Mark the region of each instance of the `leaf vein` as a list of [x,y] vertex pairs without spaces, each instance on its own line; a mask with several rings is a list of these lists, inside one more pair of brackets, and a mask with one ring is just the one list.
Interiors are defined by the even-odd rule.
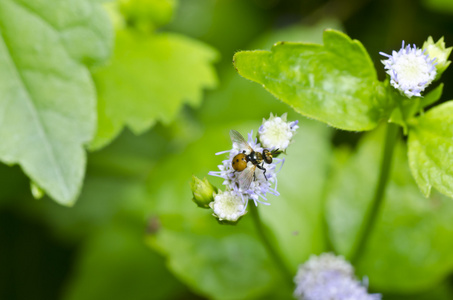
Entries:
[[36,129],[38,134],[44,142],[43,143],[45,151],[48,157],[50,162],[54,165],[53,169],[55,173],[57,179],[60,183],[63,188],[64,195],[65,199],[69,194],[67,182],[62,174],[61,166],[57,161],[55,157],[55,152],[49,138],[44,126],[41,118],[31,95],[30,89],[27,85],[26,81],[21,72],[16,61],[15,61],[13,56],[12,51],[9,47],[4,35],[0,29],[0,39],[3,44],[4,48],[6,52],[6,56],[10,61],[13,71],[17,74],[12,74],[16,78],[19,85],[24,91],[27,99],[26,104],[30,112],[33,119],[33,123],[37,124]]

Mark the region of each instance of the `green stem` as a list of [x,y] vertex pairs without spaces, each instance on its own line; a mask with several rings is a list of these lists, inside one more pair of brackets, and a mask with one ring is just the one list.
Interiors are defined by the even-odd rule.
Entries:
[[363,225],[356,243],[355,251],[351,257],[351,262],[355,265],[363,254],[366,245],[371,234],[378,216],[384,199],[385,191],[389,178],[394,147],[397,140],[399,130],[398,126],[392,123],[388,123],[386,130],[385,142],[382,157],[379,176],[373,199]]
[[265,247],[275,264],[278,269],[280,270],[285,282],[292,285],[293,280],[293,276],[291,271],[286,265],[283,260],[280,256],[276,249],[270,241],[268,237],[265,232],[265,229],[262,222],[259,214],[258,209],[252,201],[248,206],[258,235]]

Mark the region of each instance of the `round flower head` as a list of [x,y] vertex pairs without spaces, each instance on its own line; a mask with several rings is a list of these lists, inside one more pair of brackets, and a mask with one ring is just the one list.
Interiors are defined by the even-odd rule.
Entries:
[[238,196],[235,192],[229,191],[224,191],[226,192],[219,191],[219,193],[215,195],[214,199],[215,200],[208,205],[213,209],[213,215],[221,221],[225,220],[228,221],[235,222],[242,216],[246,213],[246,205],[243,201],[241,197]]
[[263,123],[259,129],[259,139],[261,143],[264,148],[273,149],[278,149],[281,151],[285,151],[287,147],[288,147],[295,132],[299,128],[298,121],[290,122],[287,121],[287,113],[283,114],[281,117],[275,116],[271,113],[269,120],[263,119]]
[[297,299],[310,300],[329,300],[333,299],[340,300],[378,300],[382,297],[378,294],[368,294],[365,286],[355,279],[353,267],[341,256],[336,256],[330,253],[325,253],[318,256],[311,256],[307,262],[301,265],[295,278],[296,287],[294,295]]
[[385,67],[386,71],[390,76],[390,83],[397,89],[405,95],[410,98],[413,96],[421,97],[421,92],[435,79],[436,75],[435,58],[432,59],[427,55],[425,50],[418,49],[414,44],[412,49],[410,45],[404,46],[404,40],[402,43],[402,47],[398,52],[393,51],[391,56],[380,51],[380,54],[387,57],[388,59],[382,61]]
[[[227,188],[227,190],[232,191],[242,198],[245,204],[247,203],[248,199],[252,199],[256,205],[259,203],[267,204],[266,194],[270,193],[278,196],[279,194],[276,189],[277,181],[276,173],[277,173],[276,167],[278,163],[283,162],[283,159],[274,158],[271,164],[264,163],[263,167],[266,171],[265,176],[263,170],[257,168],[254,172],[254,177],[250,185],[247,189],[240,188],[239,180],[240,172],[235,171],[232,166],[232,161],[235,156],[243,151],[237,143],[233,143],[233,149],[217,153],[216,155],[228,153],[228,158],[222,162],[222,164],[218,166],[220,171],[212,171],[207,174],[219,177],[224,179],[223,183]],[[263,149],[257,139],[253,139],[253,130],[248,136],[248,145],[256,152],[262,153]],[[253,164],[248,162],[247,168],[252,168]],[[241,172],[246,172],[245,170]]]

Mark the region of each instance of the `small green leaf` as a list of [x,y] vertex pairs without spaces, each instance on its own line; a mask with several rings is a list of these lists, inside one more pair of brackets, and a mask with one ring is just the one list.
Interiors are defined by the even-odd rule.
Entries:
[[98,130],[97,135],[91,146],[95,148],[100,148],[106,144],[118,134],[123,127],[127,125],[137,134],[141,133],[152,126],[157,120],[167,124],[175,118],[184,103],[194,106],[200,105],[203,88],[214,88],[217,84],[217,77],[212,64],[217,58],[217,53],[210,47],[198,41],[176,34],[164,34],[146,35],[130,30],[119,30],[117,34],[113,59],[110,65],[98,70],[94,74],[99,96],[98,111]]
[[397,124],[403,127],[404,133],[406,136],[408,133],[408,127],[414,117],[415,113],[423,113],[423,109],[439,100],[442,94],[443,88],[443,84],[439,84],[436,88],[432,90],[428,93],[422,98],[415,97],[410,99],[404,96],[397,92],[393,89],[388,93],[389,97],[393,97],[393,102],[396,103],[397,107],[395,107],[390,117],[389,121],[393,123]]
[[425,95],[420,101],[420,105],[419,109],[422,109],[438,101],[442,95],[444,83],[441,83],[434,89]]
[[274,45],[271,51],[242,51],[235,54],[234,59],[234,65],[241,76],[261,84],[275,96],[292,107],[301,114],[324,122],[330,125],[341,129],[359,131],[373,129],[384,118],[390,114],[392,106],[386,99],[386,90],[383,84],[377,80],[377,76],[372,62],[363,46],[359,41],[350,39],[346,34],[333,30],[325,30],[324,35],[324,45],[304,43],[292,43],[280,42]]
[[59,203],[67,205],[73,204],[79,192],[85,169],[86,156],[83,146],[91,140],[95,132],[96,118],[96,92],[86,65],[93,65],[106,59],[109,54],[112,35],[108,18],[100,5],[88,0],[73,1],[63,0],[57,2],[40,0],[29,1],[23,0],[2,0],[0,6],[0,159],[8,164],[19,164],[32,181]]
[[414,114],[421,110],[420,98],[415,98],[409,99],[403,96],[398,92],[392,89],[388,94],[393,100],[396,105],[391,114],[388,122],[394,123],[400,125],[403,129],[405,136],[408,132],[408,123]]
[[428,197],[433,186],[442,193],[453,198],[453,120],[453,100],[437,106],[418,118],[416,123],[410,128],[408,144],[408,148],[409,164],[413,175],[418,185],[425,196]]

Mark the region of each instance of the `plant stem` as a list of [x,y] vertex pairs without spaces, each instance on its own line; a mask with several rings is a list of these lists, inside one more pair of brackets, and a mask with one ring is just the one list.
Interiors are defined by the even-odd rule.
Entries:
[[355,265],[363,254],[366,245],[369,237],[370,237],[384,199],[385,191],[389,178],[394,147],[398,137],[399,127],[392,123],[388,123],[386,130],[385,141],[383,150],[379,176],[375,191],[374,196],[363,225],[356,243],[355,251],[351,257],[351,262]]
[[253,221],[258,235],[275,264],[277,268],[281,271],[284,281],[291,285],[293,281],[293,277],[292,273],[286,265],[281,257],[270,241],[268,237],[265,232],[265,229],[261,220],[258,210],[257,206],[252,202],[248,207],[252,216]]

